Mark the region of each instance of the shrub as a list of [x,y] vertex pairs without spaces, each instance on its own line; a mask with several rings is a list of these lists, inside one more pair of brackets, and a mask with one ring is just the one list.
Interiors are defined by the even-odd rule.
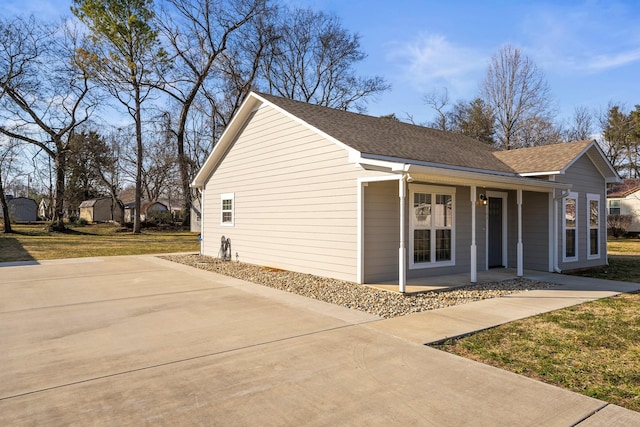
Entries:
[[632,215],[608,215],[607,220],[607,228],[608,234],[614,237],[621,237],[625,235],[631,225],[632,221]]

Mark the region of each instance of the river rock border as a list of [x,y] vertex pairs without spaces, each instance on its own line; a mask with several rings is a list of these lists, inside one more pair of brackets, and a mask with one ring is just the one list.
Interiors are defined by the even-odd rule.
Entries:
[[221,260],[213,257],[198,255],[168,255],[161,258],[182,264],[293,293],[388,318],[406,315],[412,313],[452,306],[531,290],[544,289],[558,285],[549,283],[520,278],[427,292],[416,294],[401,294],[344,281],[239,262]]

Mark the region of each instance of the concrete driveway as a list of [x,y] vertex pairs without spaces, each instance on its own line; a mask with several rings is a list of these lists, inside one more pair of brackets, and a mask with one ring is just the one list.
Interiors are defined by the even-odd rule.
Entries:
[[425,347],[385,332],[377,317],[173,263],[149,256],[135,256],[48,261],[37,265],[0,267],[0,426],[29,425],[349,425],[436,425],[440,426],[483,425],[638,425],[640,414],[529,379]]

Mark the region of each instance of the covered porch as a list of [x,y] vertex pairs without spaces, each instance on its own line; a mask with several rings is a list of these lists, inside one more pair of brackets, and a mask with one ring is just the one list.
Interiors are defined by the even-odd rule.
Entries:
[[[553,271],[558,234],[555,209],[556,202],[570,186],[551,181],[509,176],[491,176],[482,173],[453,171],[410,166],[397,174],[360,180],[359,282],[376,288],[406,293],[416,293],[480,283],[499,281],[523,276],[525,269]],[[414,216],[416,209],[421,209],[421,216]],[[429,224],[417,233],[421,223]],[[422,239],[419,247],[417,237]]]

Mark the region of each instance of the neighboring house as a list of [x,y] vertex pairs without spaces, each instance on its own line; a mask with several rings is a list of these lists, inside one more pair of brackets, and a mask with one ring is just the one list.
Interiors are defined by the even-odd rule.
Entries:
[[608,212],[611,215],[630,215],[632,219],[631,225],[627,231],[633,233],[640,233],[640,179],[625,179],[623,183],[611,189],[607,194]]
[[467,272],[471,282],[477,281],[477,272],[494,267],[514,267],[520,277],[524,269],[562,271],[607,264],[605,185],[621,180],[594,140],[498,152],[488,145],[465,136],[394,121],[322,107],[263,94],[250,93],[192,183],[202,193],[202,254],[218,256],[223,235],[231,241],[232,259],[257,264],[362,283],[396,282],[403,292],[408,279]]
[[43,220],[47,221],[51,220],[53,216],[53,212],[52,207],[50,202],[50,198],[45,197],[43,198],[42,198],[38,206],[38,217]]
[[124,206],[119,200],[114,201],[110,196],[82,201],[79,207],[79,217],[89,222],[102,222],[111,221],[122,222]]
[[[18,197],[6,196],[9,212],[9,216],[12,221],[17,222],[34,222],[38,220],[38,205],[34,199],[23,197]],[[3,212],[0,208],[0,218],[3,218]]]
[[[153,217],[170,211],[165,204],[158,201],[141,201],[141,213],[140,215],[141,221],[145,221],[149,220]],[[135,213],[135,202],[131,202],[124,205],[124,218],[125,222],[130,223],[134,223]]]

